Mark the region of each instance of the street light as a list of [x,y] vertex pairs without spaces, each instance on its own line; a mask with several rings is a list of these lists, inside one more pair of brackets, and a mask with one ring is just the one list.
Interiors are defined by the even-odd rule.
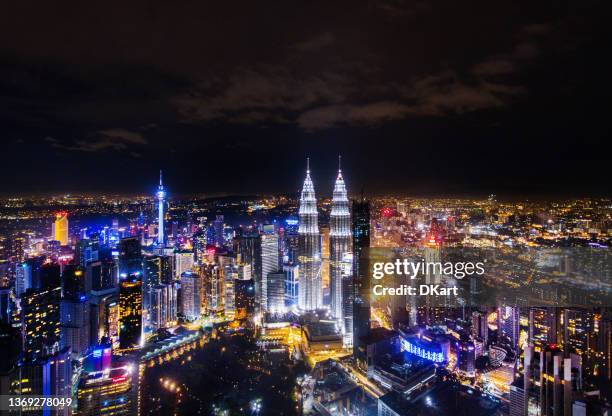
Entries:
[[256,399],[250,402],[250,404],[252,414],[259,414],[262,408],[262,406],[261,399]]

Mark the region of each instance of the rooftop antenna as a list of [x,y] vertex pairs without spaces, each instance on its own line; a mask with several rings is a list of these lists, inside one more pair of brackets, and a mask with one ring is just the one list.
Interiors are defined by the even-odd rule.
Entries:
[[310,173],[309,164],[309,157],[307,157],[307,173]]
[[341,155],[339,155],[338,158],[338,171],[341,172]]
[[162,181],[162,171],[160,168],[160,184],[159,182],[160,187],[163,186]]

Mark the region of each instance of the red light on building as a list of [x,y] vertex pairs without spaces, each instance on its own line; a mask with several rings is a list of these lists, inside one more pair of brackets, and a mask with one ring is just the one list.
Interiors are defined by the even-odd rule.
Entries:
[[391,217],[393,214],[393,210],[390,208],[387,207],[382,209],[382,215],[385,217]]
[[432,233],[430,233],[426,235],[425,241],[425,245],[431,247],[439,247],[440,245],[440,241],[438,237],[434,234]]

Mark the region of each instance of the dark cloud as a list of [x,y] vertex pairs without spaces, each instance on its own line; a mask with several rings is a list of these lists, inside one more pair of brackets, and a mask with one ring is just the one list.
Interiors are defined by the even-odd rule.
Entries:
[[[89,138],[65,142],[51,137],[46,137],[45,140],[54,148],[63,150],[85,152],[94,152],[111,150],[120,151],[126,150],[134,145],[145,145],[149,143],[140,133],[118,128],[113,129],[101,130],[97,132]],[[138,155],[138,153],[132,152],[131,155]]]
[[335,41],[334,35],[330,32],[326,32],[319,35],[301,42],[297,43],[294,47],[296,50],[304,52],[311,51],[317,51],[321,49],[332,45]]
[[[326,153],[363,149],[346,156],[371,165],[370,154],[387,144],[385,157],[417,151],[441,165],[438,178],[406,176],[390,162],[368,169],[374,182],[397,178],[396,186],[443,183],[452,178],[456,186],[498,186],[482,183],[482,173],[455,163],[455,154],[486,165],[494,172],[496,158],[519,159],[526,153],[546,156],[527,171],[522,184],[533,185],[533,178],[548,174],[542,186],[553,183],[563,165],[568,181],[583,185],[580,175],[606,163],[589,163],[595,158],[606,158],[606,153],[597,151],[599,141],[610,137],[605,109],[609,100],[609,67],[601,58],[608,26],[599,0],[551,4],[525,0],[473,1],[469,5],[449,0],[312,1],[257,3],[139,0],[116,5],[96,1],[48,3],[11,2],[0,16],[0,135],[8,139],[3,151],[10,155],[0,173],[6,177],[20,168],[15,163],[27,155],[30,167],[13,186],[25,183],[37,190],[41,171],[53,186],[124,186],[141,184],[152,165],[167,165],[168,171],[185,171],[184,181],[194,187],[262,186],[268,182],[289,186],[277,172],[296,168],[306,152],[325,161]],[[107,176],[96,171],[100,156],[108,159]],[[213,154],[199,171],[184,166],[200,166],[202,155]],[[580,152],[587,140],[592,142],[591,150]],[[440,155],[439,148],[452,149]]]

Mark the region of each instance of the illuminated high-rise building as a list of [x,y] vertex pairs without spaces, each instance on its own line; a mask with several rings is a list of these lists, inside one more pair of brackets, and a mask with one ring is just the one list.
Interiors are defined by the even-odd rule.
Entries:
[[235,281],[239,275],[238,268],[235,264],[227,264],[223,267],[224,293],[225,298],[224,300],[225,306],[224,311],[226,316],[234,316],[236,310]]
[[180,281],[181,287],[181,310],[184,317],[189,321],[193,321],[201,317],[202,309],[202,298],[203,290],[202,279],[199,274],[189,271],[187,271],[182,274]]
[[68,245],[69,241],[69,231],[68,212],[58,212],[56,216],[55,220],[53,224],[53,239],[60,242],[61,245],[64,246]]
[[459,372],[467,377],[475,377],[475,360],[476,360],[474,343],[471,341],[458,341],[456,345],[457,369],[458,367]]
[[294,264],[297,263],[298,250],[299,246],[299,235],[298,231],[299,219],[291,217],[285,221],[286,225],[284,229],[284,244],[283,242],[284,249],[283,253],[284,261],[290,264]]
[[222,274],[218,265],[214,264],[206,264],[208,265],[203,265],[201,269],[203,274],[206,299],[206,309],[209,314],[217,314],[222,312],[224,308],[224,280]]
[[[173,266],[174,262],[172,256],[154,255],[149,255],[144,257],[142,264],[143,264],[143,308],[146,317],[148,312],[150,312],[151,300],[150,296],[156,292],[151,289],[156,286],[170,284],[173,280]],[[148,318],[144,320],[148,322]]]
[[279,242],[278,235],[271,233],[261,235],[261,258],[262,270],[261,293],[261,298],[256,300],[259,304],[262,311],[267,311],[268,303],[268,288],[269,274],[279,272]]
[[486,313],[478,311],[472,311],[472,326],[471,330],[472,336],[476,339],[481,339],[485,347],[488,343],[488,326],[487,317]]
[[536,352],[544,351],[548,344],[556,344],[558,340],[557,332],[558,328],[558,311],[556,308],[536,307],[529,308],[529,336],[528,340],[529,344],[533,344]]
[[32,268],[31,264],[27,263],[22,263],[16,267],[15,290],[16,297],[19,297],[29,289],[32,285]]
[[25,256],[26,238],[22,236],[18,235],[12,239],[11,249],[11,253],[13,261],[17,263],[25,262]]
[[168,323],[176,320],[176,286],[172,283],[167,284],[159,284],[151,287],[146,295],[149,299],[149,309],[147,312],[147,325],[153,330],[164,328]]
[[120,240],[119,245],[119,277],[124,278],[135,273],[142,273],[142,258],[141,245],[139,239],[136,237],[127,237]]
[[317,202],[316,200],[314,186],[310,176],[309,161],[307,167],[306,176],[301,193],[299,211],[299,253],[298,260],[300,267],[299,300],[298,305],[300,309],[307,311],[312,311],[321,308],[323,304],[323,299],[321,269],[321,242],[318,224]]
[[190,250],[189,251],[185,250],[186,251],[179,251],[174,253],[175,264],[174,268],[174,272],[175,278],[179,279],[183,272],[190,271],[193,269],[194,263],[194,252]]
[[220,247],[224,246],[225,242],[224,235],[224,215],[217,215],[213,223],[214,233],[214,242],[215,246]]
[[120,326],[119,331],[120,349],[131,349],[140,347],[142,340],[142,281],[140,273],[134,273],[121,280],[119,294],[119,320]]
[[353,268],[354,266],[354,257],[353,253],[346,253],[343,257],[341,265],[342,295],[342,312],[341,331],[343,335],[343,345],[348,348],[352,347],[353,343],[353,323],[354,293],[355,293]]
[[63,297],[60,307],[61,339],[61,347],[72,347],[72,353],[77,356],[86,354],[90,339],[90,306],[88,302],[85,280],[86,280],[86,275],[82,267],[72,264],[66,265],[62,274],[62,279]]
[[597,351],[599,352],[599,357],[597,361],[600,363],[601,371],[601,378],[606,381],[612,381],[612,317],[606,316],[602,316],[598,323]]
[[[116,294],[112,293],[93,295],[89,297],[90,317],[90,340],[89,345],[97,345],[102,339],[106,337],[112,342],[118,340],[117,334],[118,330],[117,318],[118,314],[115,312],[118,310]],[[114,326],[114,334],[111,338],[110,329],[111,319],[116,320],[112,323]],[[114,316],[110,317],[113,312]]]
[[[21,303],[21,321],[24,338],[24,360],[33,362],[52,355],[59,350],[61,329],[60,326],[60,314],[61,286],[58,286],[37,291],[31,289],[22,296]],[[39,318],[44,315],[44,319]]]
[[88,263],[98,260],[99,250],[99,244],[97,240],[87,239],[80,239],[76,244],[75,259],[82,267],[86,267]]
[[7,325],[11,323],[12,315],[12,308],[13,310],[11,295],[11,289],[7,287],[2,287],[0,290],[0,326],[3,324]]
[[[70,356],[72,350],[68,347],[49,356],[40,359],[34,362],[27,362],[17,367],[10,383],[10,394],[14,396],[23,396],[23,398],[35,396],[52,396],[71,397],[72,375],[71,361]],[[45,416],[58,415],[67,416],[71,414],[69,407],[55,410],[50,406],[45,406],[39,411],[16,411],[14,414],[33,414]],[[14,411],[8,411],[7,414],[13,414]]]
[[[206,234],[204,230],[200,229],[194,233],[192,237],[192,242],[194,253],[194,262],[198,264],[202,264],[205,260],[207,247]],[[187,269],[183,271],[188,271]]]
[[89,263],[85,270],[86,289],[88,293],[92,293],[95,295],[101,295],[111,293],[115,291],[117,286],[117,265],[110,259],[104,259]]
[[156,195],[158,202],[158,225],[157,244],[162,247],[165,243],[164,228],[164,208],[166,196],[167,195],[163,185],[162,178],[162,172],[160,169],[160,177],[159,186]]
[[240,230],[238,236],[235,240],[235,251],[237,254],[237,265],[250,265],[249,269],[251,278],[253,279],[254,295],[256,299],[261,299],[262,269],[262,258],[261,254],[262,250],[262,243],[261,236],[258,232],[249,230]]
[[353,284],[345,285],[347,292],[343,296],[345,303],[345,333],[352,336],[353,355],[361,367],[366,366],[367,355],[365,339],[369,334],[370,326],[370,298],[371,284],[369,276],[369,256],[368,252],[370,245],[370,206],[368,201],[363,199],[353,202],[352,211],[353,264]]
[[90,342],[90,330],[91,326],[90,317],[90,305],[86,297],[84,296],[79,299],[62,299],[60,306],[61,340],[61,347],[71,347],[73,355],[77,357],[85,355],[88,349]]
[[138,376],[133,366],[128,364],[101,371],[84,372],[81,377],[77,393],[77,407],[79,416],[97,416],[102,414],[123,415],[132,415],[137,413],[137,386],[133,379]]
[[584,363],[590,361],[591,356],[596,350],[596,332],[595,330],[596,316],[592,310],[588,310],[575,308],[569,309],[563,309],[563,323],[562,327],[563,333],[563,346],[565,354],[574,353],[581,356]]
[[577,414],[571,411],[574,393],[573,395],[574,390],[582,390],[582,365],[580,357],[574,354],[570,354],[569,358],[564,358],[563,353],[556,344],[546,345],[540,352],[539,369],[539,395],[538,399],[539,409],[539,415],[548,416]]
[[268,273],[267,280],[267,300],[266,311],[267,311],[273,314],[285,312],[285,273],[282,271]]
[[497,311],[498,334],[507,338],[515,349],[519,346],[520,328],[520,308],[516,306],[501,305]]
[[352,248],[349,202],[347,196],[347,192],[340,165],[333,192],[332,207],[330,217],[330,282],[331,312],[333,317],[340,322],[343,320],[342,287],[343,269],[342,263],[345,254],[351,252]]
[[253,313],[255,307],[254,302],[254,286],[253,281],[250,275],[250,266],[238,266],[238,278],[234,280],[235,306],[236,312],[236,316],[244,318],[249,314]]
[[83,268],[74,264],[69,264],[63,267],[62,280],[63,298],[67,300],[78,300],[82,297],[86,296],[85,274]]
[[285,300],[288,307],[297,306],[298,302],[299,284],[299,265],[287,264],[282,266],[285,274]]

